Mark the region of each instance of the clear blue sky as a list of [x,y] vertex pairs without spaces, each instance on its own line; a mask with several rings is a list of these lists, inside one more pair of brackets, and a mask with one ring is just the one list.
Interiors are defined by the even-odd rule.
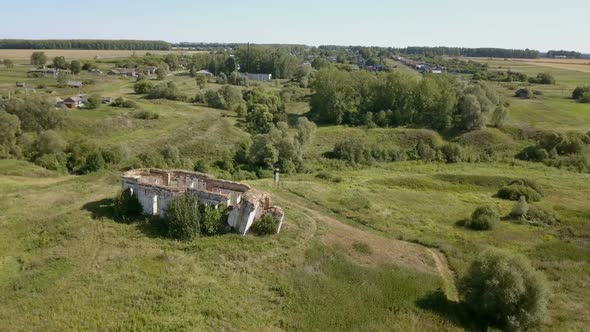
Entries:
[[0,38],[63,39],[85,38],[100,39],[157,39],[175,42],[182,41],[278,43],[398,46],[444,46],[530,48],[539,50],[560,49],[576,50],[590,53],[590,0],[512,0],[488,0],[484,2],[475,0],[411,0],[401,1],[299,0],[295,1],[247,0],[99,0],[8,0],[0,6]]

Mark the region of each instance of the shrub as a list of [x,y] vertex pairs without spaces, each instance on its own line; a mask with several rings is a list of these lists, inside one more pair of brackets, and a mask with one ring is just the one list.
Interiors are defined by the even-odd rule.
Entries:
[[528,79],[529,83],[544,84],[554,84],[556,83],[555,79],[551,74],[547,73],[539,73],[536,78],[531,77]]
[[456,143],[450,143],[445,145],[444,145],[441,150],[444,156],[447,163],[458,163],[464,160],[464,152],[462,146]]
[[325,171],[321,171],[315,176],[318,178],[329,181],[338,183],[343,181],[342,177],[333,174]]
[[539,193],[543,198],[544,194],[544,191],[542,186],[537,182],[534,180],[521,178],[519,179],[515,179],[509,182],[508,185],[519,185],[526,186],[534,190]]
[[580,100],[580,102],[585,103],[590,103],[590,92],[585,92],[587,93],[584,93],[582,97],[578,100]]
[[278,225],[273,216],[269,215],[263,215],[258,221],[253,224],[251,228],[256,234],[261,236],[265,235],[269,235],[276,234],[278,230]]
[[361,140],[351,138],[336,143],[332,152],[332,154],[335,158],[343,160],[353,164],[360,163],[364,163],[368,161],[367,158],[368,151],[366,150],[365,146]]
[[200,212],[197,198],[191,195],[183,194],[173,199],[169,205],[166,215],[165,222],[167,228],[168,236],[175,239],[184,240],[190,240],[199,235],[201,230],[200,225]]
[[101,104],[102,100],[101,101],[101,96],[96,94],[89,97],[86,104],[85,105],[86,108],[90,109],[94,109],[98,108]]
[[532,202],[541,201],[542,195],[532,188],[524,185],[514,184],[512,185],[505,186],[499,190],[497,195],[499,198],[516,201],[520,199],[521,196],[524,196],[528,202]]
[[482,205],[477,208],[472,214],[467,226],[472,229],[477,230],[488,230],[493,228],[495,224],[499,221],[500,216],[497,210],[494,206],[490,205]]
[[529,205],[526,200],[525,196],[521,196],[519,200],[514,206],[510,214],[511,217],[519,219],[523,219],[526,217],[529,210]]
[[572,94],[572,98],[576,100],[580,100],[583,96],[585,93],[590,92],[590,86],[584,86],[582,87],[576,87],[573,92]]
[[114,199],[113,202],[113,206],[115,217],[120,218],[126,220],[140,216],[143,212],[143,209],[136,195],[132,192],[130,188],[120,191]]
[[529,262],[522,256],[512,256],[496,249],[489,249],[480,254],[471,264],[467,274],[460,282],[459,290],[467,307],[476,315],[478,321],[487,326],[492,325],[505,330],[525,330],[532,329],[540,324],[545,317],[549,296],[549,292],[546,280],[542,274],[532,268]]
[[204,160],[200,159],[195,162],[194,163],[193,171],[198,172],[204,173],[208,172],[208,166],[206,162]]
[[134,89],[135,93],[140,94],[148,94],[154,87],[154,85],[149,81],[142,80],[134,84]]
[[133,113],[133,117],[144,120],[152,120],[159,119],[159,114],[154,112],[142,110]]
[[111,106],[115,107],[126,108],[134,108],[136,107],[136,103],[130,100],[126,100],[121,97],[117,97],[111,104]]
[[554,225],[559,221],[559,217],[556,212],[552,209],[539,206],[539,205],[534,204],[529,206],[530,207],[526,215],[526,220],[533,223],[538,223],[546,225]]
[[217,208],[207,204],[200,204],[200,211],[201,219],[200,223],[201,229],[201,234],[205,235],[210,236],[222,233],[225,227],[226,223],[226,218],[225,209],[221,207]]

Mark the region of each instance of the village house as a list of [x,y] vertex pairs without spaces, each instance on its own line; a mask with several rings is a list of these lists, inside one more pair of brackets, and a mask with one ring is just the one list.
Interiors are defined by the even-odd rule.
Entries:
[[28,71],[28,74],[36,75],[49,76],[56,76],[58,72],[58,70],[54,68],[48,68],[44,67],[42,68],[34,68]]
[[204,75],[209,77],[213,77],[214,75],[210,72],[206,70],[200,70],[195,73],[197,75]]
[[144,66],[146,67],[141,67],[139,68],[139,72],[143,74],[150,75],[156,74],[158,70],[158,67],[154,66]]
[[82,98],[78,97],[69,97],[63,101],[63,104],[68,108],[72,109],[77,108],[83,106],[85,102],[84,101]]
[[16,87],[18,87],[25,88],[26,86],[27,85],[23,82],[16,82]]
[[271,81],[272,79],[272,74],[256,73],[247,73],[246,76],[249,80],[258,81]]
[[68,87],[73,88],[82,88],[84,86],[83,82],[79,81],[68,81],[67,84]]
[[118,76],[137,77],[138,75],[138,71],[134,68],[129,69],[127,68],[115,68],[110,70],[107,74],[113,76]]

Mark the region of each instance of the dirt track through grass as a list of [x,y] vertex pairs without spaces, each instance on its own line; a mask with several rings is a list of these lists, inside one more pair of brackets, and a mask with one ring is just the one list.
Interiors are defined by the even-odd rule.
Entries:
[[[458,298],[453,271],[449,267],[445,254],[438,250],[414,243],[385,237],[344,223],[335,218],[291,200],[286,200],[288,206],[297,209],[311,218],[328,226],[329,230],[321,234],[321,240],[324,244],[345,249],[351,259],[363,265],[385,265],[390,264],[413,270],[439,275],[443,281],[445,294],[449,300],[457,302]],[[369,246],[369,253],[354,252],[354,243],[362,243]]]

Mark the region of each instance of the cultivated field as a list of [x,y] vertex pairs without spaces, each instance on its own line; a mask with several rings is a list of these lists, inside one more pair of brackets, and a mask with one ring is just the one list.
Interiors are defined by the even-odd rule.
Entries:
[[505,59],[495,58],[466,58],[474,61],[485,62],[506,62],[504,63],[518,62],[545,67],[555,68],[581,72],[590,73],[590,59],[549,59],[545,58],[537,59],[517,59],[509,58]]

